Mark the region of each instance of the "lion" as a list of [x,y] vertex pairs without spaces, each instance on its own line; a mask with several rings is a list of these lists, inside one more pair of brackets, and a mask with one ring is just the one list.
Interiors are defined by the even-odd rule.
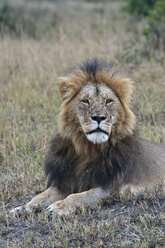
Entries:
[[58,118],[58,132],[52,141],[50,147],[45,163],[45,172],[48,179],[47,189],[36,196],[24,206],[18,207],[10,212],[15,215],[24,209],[29,212],[40,205],[44,207],[53,214],[66,215],[75,211],[77,207],[87,207],[100,202],[111,196],[111,192],[122,192],[129,187],[131,192],[140,192],[145,189],[161,183],[164,189],[165,177],[165,144],[155,143],[147,141],[139,137],[137,130],[136,119],[132,109],[133,82],[129,79],[123,78],[116,73],[109,65],[98,60],[94,59],[86,62],[69,72],[67,76],[60,78],[59,90],[63,101],[61,105],[60,112]]

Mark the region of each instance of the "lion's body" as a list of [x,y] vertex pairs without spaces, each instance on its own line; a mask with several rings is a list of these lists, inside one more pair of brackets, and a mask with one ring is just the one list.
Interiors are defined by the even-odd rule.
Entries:
[[103,152],[99,152],[93,159],[92,157],[86,158],[85,156],[77,154],[71,141],[63,138],[58,135],[53,140],[51,146],[50,151],[47,157],[45,169],[46,169],[46,173],[49,178],[48,183],[48,187],[53,186],[58,188],[63,194],[68,195],[74,193],[78,193],[97,187],[109,188],[113,190],[119,189],[126,185],[134,186],[139,188],[146,187],[158,184],[165,175],[165,145],[163,144],[152,143],[139,138],[134,135],[118,142],[115,146],[108,146]]
[[[100,201],[107,196],[113,191],[121,191],[128,186],[136,191],[150,187],[160,183],[165,183],[165,144],[152,143],[139,138],[136,131],[136,118],[131,108],[132,86],[132,82],[128,79],[123,79],[114,74],[108,66],[101,63],[95,60],[83,64],[77,69],[72,71],[67,77],[61,79],[60,90],[63,100],[58,120],[58,133],[52,141],[46,160],[45,167],[45,171],[48,178],[48,189],[44,192],[32,199],[26,206],[27,211],[38,204],[43,204],[48,205],[53,202],[48,209],[61,214],[65,214],[74,211],[76,206],[89,205]],[[13,209],[14,213],[22,208]]]

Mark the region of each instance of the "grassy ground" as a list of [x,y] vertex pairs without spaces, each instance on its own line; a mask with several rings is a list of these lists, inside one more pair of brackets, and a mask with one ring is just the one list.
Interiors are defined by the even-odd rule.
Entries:
[[53,220],[43,211],[28,217],[23,216],[15,220],[8,216],[9,209],[24,203],[37,193],[45,189],[46,183],[43,169],[44,159],[50,139],[56,133],[56,122],[59,106],[61,101],[57,90],[56,77],[62,75],[66,69],[88,58],[99,57],[113,64],[123,75],[131,77],[136,83],[135,99],[134,103],[140,129],[141,136],[152,141],[165,142],[165,80],[164,76],[165,60],[165,55],[164,51],[158,51],[152,56],[146,58],[141,51],[145,51],[144,38],[141,33],[144,23],[132,21],[126,14],[120,11],[121,2],[114,1],[109,3],[99,4],[76,2],[71,1],[66,6],[58,3],[54,6],[60,17],[58,23],[50,36],[43,37],[37,40],[23,36],[19,40],[6,35],[0,38],[0,166],[0,247],[142,247],[165,247],[165,202],[161,187],[151,192],[147,192],[136,199],[132,197],[121,199],[115,195],[113,202],[108,201],[98,206],[78,212],[68,218],[58,218]]

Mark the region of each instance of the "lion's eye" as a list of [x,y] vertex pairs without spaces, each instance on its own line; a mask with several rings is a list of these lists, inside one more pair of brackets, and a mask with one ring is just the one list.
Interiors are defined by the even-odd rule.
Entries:
[[111,104],[113,101],[114,100],[108,99],[106,101],[106,105]]
[[87,99],[83,99],[82,102],[87,105],[89,105],[89,101]]

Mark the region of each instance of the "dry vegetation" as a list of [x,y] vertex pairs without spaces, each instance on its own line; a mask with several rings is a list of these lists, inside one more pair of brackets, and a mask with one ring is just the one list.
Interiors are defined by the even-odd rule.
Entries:
[[28,217],[24,216],[15,220],[8,216],[9,209],[26,202],[34,195],[44,189],[46,185],[43,168],[44,159],[50,139],[56,131],[56,120],[60,103],[56,82],[57,76],[63,75],[64,71],[75,64],[92,57],[98,57],[113,64],[122,74],[131,77],[136,83],[135,99],[134,103],[142,136],[152,141],[165,142],[165,54],[161,51],[157,51],[154,55],[145,58],[143,37],[140,33],[144,22],[134,22],[124,13],[120,12],[121,2],[114,2],[98,4],[78,2],[67,2],[66,6],[62,4],[53,4],[59,16],[58,23],[51,34],[36,40],[22,35],[20,39],[12,38],[8,35],[1,36],[0,41],[0,176],[0,247],[109,247],[165,247],[165,200],[160,188],[140,196],[136,199],[128,197],[120,199],[116,195],[112,204],[109,200],[100,206],[78,212],[69,218],[57,218],[53,220],[43,211]]

